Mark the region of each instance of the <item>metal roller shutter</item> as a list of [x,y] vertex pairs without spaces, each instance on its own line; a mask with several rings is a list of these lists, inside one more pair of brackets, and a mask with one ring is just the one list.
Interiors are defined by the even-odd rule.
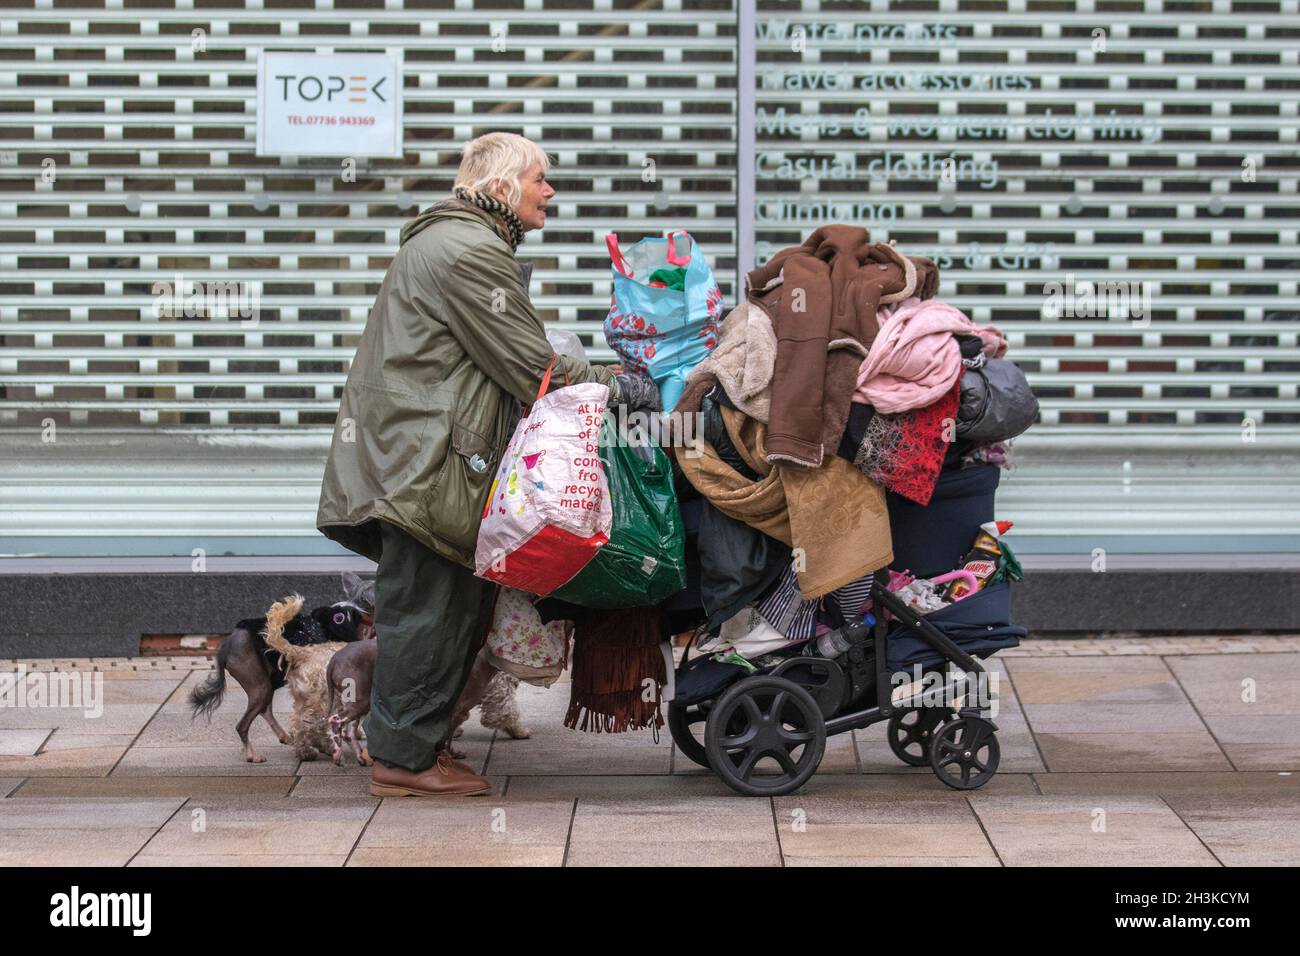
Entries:
[[[735,302],[737,258],[790,245],[821,221],[856,220],[908,250],[946,259],[942,294],[980,321],[1000,325],[1043,401],[1043,423],[1018,444],[1020,467],[1005,481],[1001,507],[1022,523],[1028,550],[1300,550],[1300,509],[1291,486],[1300,431],[1297,265],[1300,11],[1289,2],[782,3],[495,0],[169,0],[0,3],[0,445],[0,550],[60,553],[189,553],[191,544],[246,553],[328,549],[312,530],[319,471],[346,367],[403,221],[449,187],[460,142],[487,129],[511,129],[541,141],[556,158],[557,215],[521,252],[537,262],[532,295],[546,317],[589,338],[593,358],[609,358],[599,328],[610,294],[602,234],[613,227],[626,239],[688,225],[712,259],[728,303]],[[343,180],[339,162],[255,157],[255,66],[259,50],[403,51],[406,150],[403,160],[358,160],[355,183]],[[236,282],[261,296],[258,322],[155,314],[155,283]],[[1151,294],[1147,318],[1043,316],[1048,282],[1127,281]],[[783,160],[840,157],[854,167],[783,180],[770,174]],[[753,65],[738,62],[738,23],[753,28]],[[852,77],[853,89],[826,88],[827,74]]]

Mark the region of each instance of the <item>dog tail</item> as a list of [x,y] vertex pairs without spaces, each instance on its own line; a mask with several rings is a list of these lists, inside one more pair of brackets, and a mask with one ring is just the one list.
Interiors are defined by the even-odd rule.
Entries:
[[224,697],[226,681],[226,664],[229,651],[227,642],[223,641],[216,655],[215,669],[205,681],[193,688],[189,696],[189,701],[192,711],[192,720],[201,714],[210,721],[214,713],[220,706]]
[[294,594],[272,605],[266,616],[266,627],[263,635],[267,645],[279,653],[286,664],[292,664],[293,646],[283,637],[284,627],[301,612],[305,599],[300,595]]

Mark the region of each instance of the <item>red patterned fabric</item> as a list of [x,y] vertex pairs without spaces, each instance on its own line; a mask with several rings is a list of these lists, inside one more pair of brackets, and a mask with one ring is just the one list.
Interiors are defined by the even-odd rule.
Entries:
[[948,437],[955,437],[955,425],[960,397],[960,380],[945,396],[927,407],[891,415],[874,415],[867,428],[853,463],[870,478],[888,489],[924,506],[929,502],[949,446]]

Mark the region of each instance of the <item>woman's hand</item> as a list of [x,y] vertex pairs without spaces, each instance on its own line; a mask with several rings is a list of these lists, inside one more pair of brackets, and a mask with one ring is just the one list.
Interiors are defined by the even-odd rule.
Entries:
[[658,386],[650,376],[644,373],[624,373],[616,375],[619,396],[616,404],[625,406],[629,412],[645,410],[650,411],[661,411],[662,407]]

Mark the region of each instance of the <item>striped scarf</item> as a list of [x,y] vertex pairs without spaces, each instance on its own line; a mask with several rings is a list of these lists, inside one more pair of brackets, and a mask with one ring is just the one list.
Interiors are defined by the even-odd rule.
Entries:
[[456,187],[452,192],[458,199],[471,204],[500,218],[508,229],[512,252],[516,252],[524,237],[524,228],[517,215],[503,202],[485,193],[473,191],[463,187]]

